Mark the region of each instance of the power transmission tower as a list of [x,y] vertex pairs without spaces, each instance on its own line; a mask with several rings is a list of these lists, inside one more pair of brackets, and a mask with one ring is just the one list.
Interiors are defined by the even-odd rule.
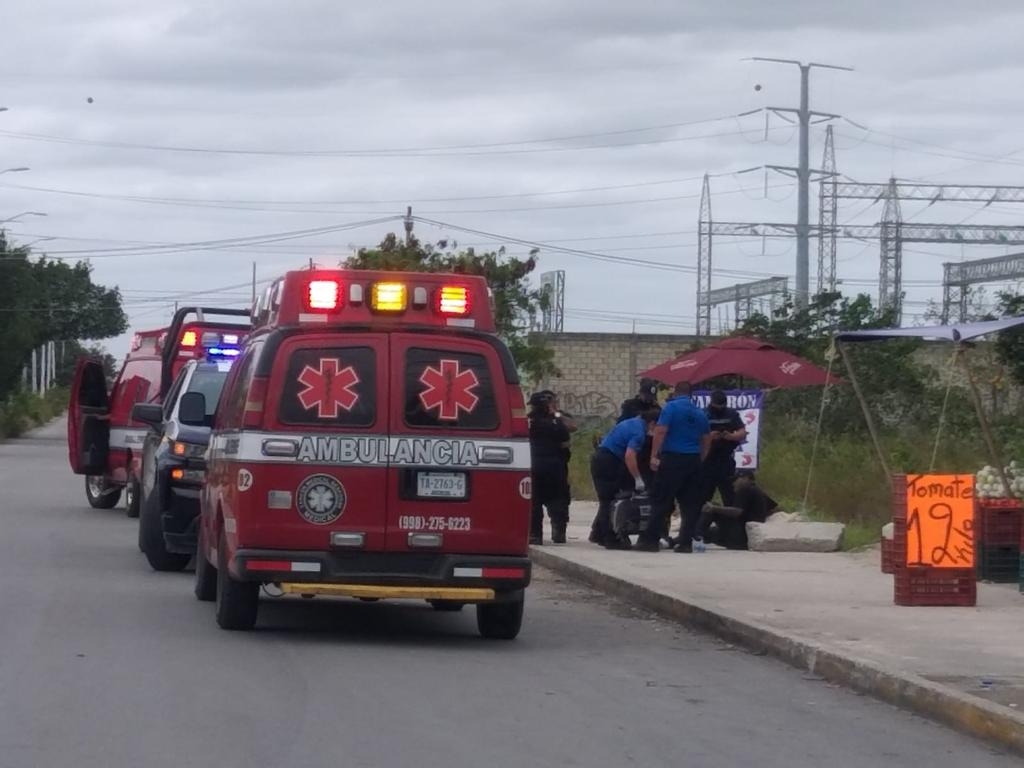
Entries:
[[837,171],[834,144],[833,125],[827,126],[822,166],[823,174],[819,183],[818,271],[817,293],[834,292],[836,288],[836,269],[837,247],[836,228],[838,207],[837,190]]
[[[958,263],[944,263],[942,322],[947,324],[952,320],[959,322],[967,322],[969,291],[970,285],[1024,279],[1024,252],[1003,256]],[[956,315],[952,314],[955,307]]]
[[711,305],[709,300],[711,292],[712,274],[712,215],[709,176],[705,174],[703,180],[698,227],[697,323],[697,336],[711,336]]
[[812,117],[820,117],[826,120],[836,119],[838,115],[812,111],[809,106],[809,78],[811,68],[822,68],[846,71],[852,71],[852,68],[818,63],[805,63],[794,60],[759,57],[753,57],[754,61],[788,64],[799,67],[801,79],[800,107],[796,109],[790,108],[768,107],[769,111],[781,115],[785,113],[796,114],[799,124],[799,143],[798,166],[795,170],[798,183],[798,200],[796,234],[797,241],[796,283],[794,296],[796,307],[805,306],[809,297],[809,244],[810,234],[809,211],[809,191],[811,171],[809,165],[809,131]]
[[560,333],[564,331],[565,299],[565,270],[544,272],[540,276],[541,291],[546,300],[546,304],[543,310],[541,319],[542,323],[541,328],[542,332],[549,332]]
[[894,180],[891,180],[887,192],[880,233],[880,255],[879,296],[878,305],[880,310],[895,310],[895,321],[898,326],[902,318],[902,246],[903,240],[901,236],[902,218],[901,206]]

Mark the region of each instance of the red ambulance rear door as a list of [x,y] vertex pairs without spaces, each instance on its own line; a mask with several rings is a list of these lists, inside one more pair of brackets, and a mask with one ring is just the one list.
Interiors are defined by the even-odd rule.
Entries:
[[77,361],[68,409],[67,430],[70,465],[74,473],[88,475],[106,475],[108,466],[110,424],[109,419],[109,399],[106,379],[102,363],[97,359],[83,358]]
[[391,335],[390,463],[387,482],[389,551],[435,551],[444,553],[522,555],[526,548],[529,524],[528,479],[531,471],[528,440],[512,438],[511,407],[502,361],[492,343],[483,338],[451,333],[395,333]]
[[256,532],[252,545],[308,550],[327,550],[346,545],[337,541],[337,536],[351,535],[350,544],[354,549],[383,550],[385,543],[386,515],[385,496],[389,386],[387,374],[387,340],[384,334],[350,333],[302,333],[286,338],[276,353],[266,406],[267,414],[273,413],[273,430],[264,437],[271,441],[284,441],[298,446],[295,457],[265,465],[257,480],[257,495],[262,498],[275,491],[295,499],[287,511],[268,511],[267,537]]

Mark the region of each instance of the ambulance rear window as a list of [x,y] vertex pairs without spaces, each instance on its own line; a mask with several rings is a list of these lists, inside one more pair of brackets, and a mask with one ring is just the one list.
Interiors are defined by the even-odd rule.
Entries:
[[409,348],[406,353],[404,384],[405,423],[413,427],[443,427],[474,430],[492,430],[498,428],[500,422],[490,367],[485,356],[473,353],[421,348]]
[[286,373],[279,413],[280,421],[285,424],[334,427],[368,427],[374,425],[377,408],[377,363],[375,350],[368,347],[298,349],[292,352]]

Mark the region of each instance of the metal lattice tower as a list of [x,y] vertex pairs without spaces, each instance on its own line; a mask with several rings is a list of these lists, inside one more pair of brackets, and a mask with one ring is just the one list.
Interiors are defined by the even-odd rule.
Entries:
[[891,179],[888,187],[880,234],[880,263],[878,308],[883,311],[891,309],[895,311],[895,324],[900,325],[902,317],[902,251],[903,239],[901,235],[902,215],[895,179]]
[[705,305],[701,308],[710,313],[710,308],[726,304],[733,303],[735,321],[737,325],[749,318],[754,313],[755,299],[757,299],[758,311],[763,312],[766,297],[768,301],[769,312],[773,312],[785,302],[789,294],[787,277],[774,277],[735,285],[709,291],[704,295]]
[[1024,252],[1004,256],[958,263],[944,263],[942,318],[943,324],[952,321],[967,322],[969,286],[979,284],[1024,279]]
[[711,305],[709,301],[712,279],[712,214],[709,175],[705,174],[703,179],[698,228],[697,300],[697,318],[696,335],[706,337],[711,335]]
[[834,144],[833,125],[827,125],[822,165],[822,175],[819,185],[818,273],[817,294],[836,291],[836,282],[837,239],[835,230],[838,210],[836,163]]
[[547,297],[547,304],[542,313],[542,331],[560,333],[564,331],[565,299],[565,270],[544,272],[540,276],[541,292]]

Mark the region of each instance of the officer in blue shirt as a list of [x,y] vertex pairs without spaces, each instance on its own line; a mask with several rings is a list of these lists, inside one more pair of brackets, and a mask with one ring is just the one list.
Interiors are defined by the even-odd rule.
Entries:
[[602,440],[591,460],[591,474],[599,502],[598,511],[592,525],[590,541],[612,549],[629,549],[630,545],[628,538],[620,538],[612,531],[610,517],[614,500],[621,491],[628,490],[643,492],[646,488],[638,462],[638,456],[648,435],[652,432],[659,413],[657,408],[646,410],[641,415],[619,422]]
[[[683,518],[679,542],[674,548],[676,552],[690,552],[701,510],[704,486],[701,469],[710,447],[710,427],[707,415],[690,401],[691,387],[687,382],[676,385],[675,396],[663,408],[654,431],[651,464],[655,477],[651,518],[648,524],[647,532],[658,532],[662,530],[666,516],[670,514],[674,501],[678,502]],[[639,538],[636,547],[640,551],[657,552],[661,547],[656,533],[647,533]]]

